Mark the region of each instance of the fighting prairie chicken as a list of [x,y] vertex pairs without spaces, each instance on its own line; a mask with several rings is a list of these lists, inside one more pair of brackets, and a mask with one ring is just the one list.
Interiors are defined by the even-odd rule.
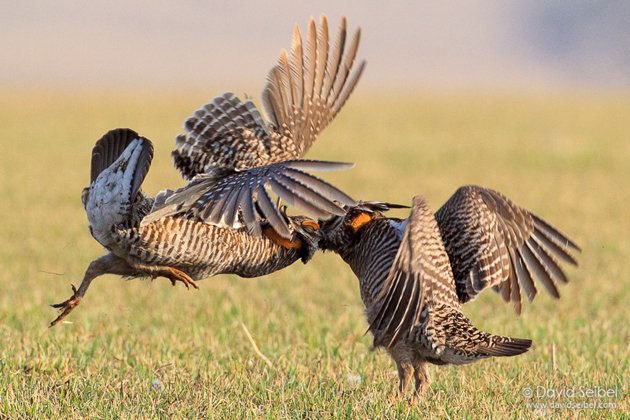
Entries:
[[177,191],[162,191],[154,198],[147,196],[139,189],[149,169],[153,154],[152,142],[129,129],[112,130],[96,143],[92,154],[91,185],[83,191],[82,200],[88,216],[91,233],[109,252],[90,264],[79,287],[68,300],[54,306],[62,312],[50,325],[55,325],[78,305],[93,279],[106,273],[130,277],[164,277],[196,288],[196,280],[217,274],[230,273],[245,277],[261,276],[283,268],[301,258],[305,262],[315,253],[319,232],[317,223],[304,216],[287,216],[269,195],[268,188],[285,202],[317,219],[345,215],[344,207],[358,204],[351,197],[306,171],[345,169],[352,165],[332,162],[301,160],[322,130],[329,124],[345,103],[362,74],[366,62],[354,65],[360,37],[358,29],[347,43],[346,19],[342,19],[334,46],[330,48],[327,18],[322,16],[318,29],[314,20],[310,20],[304,46],[299,28],[295,28],[290,56],[282,50],[278,63],[268,74],[268,82],[263,92],[263,110],[267,117],[267,125],[251,100],[242,101],[230,92],[215,98],[194,113],[184,124],[185,134],[177,136],[175,149],[172,153],[174,165],[189,184]]
[[532,340],[498,336],[478,330],[461,311],[461,304],[473,299],[482,291],[491,287],[514,305],[518,314],[521,310],[521,289],[532,301],[537,293],[534,276],[555,299],[559,297],[557,284],[569,282],[555,257],[573,265],[578,265],[570,250],[580,251],[575,243],[537,216],[518,206],[496,191],[476,186],[461,187],[433,216],[423,198],[415,196],[410,216],[404,220],[384,217],[382,213],[393,205],[376,202],[366,202],[349,209],[345,216],[336,216],[321,224],[320,248],[338,253],[358,277],[370,330],[374,337],[374,347],[385,347],[397,364],[400,392],[404,393],[413,375],[417,396],[429,386],[429,376],[426,364],[463,364],[494,356],[512,356],[527,352]]

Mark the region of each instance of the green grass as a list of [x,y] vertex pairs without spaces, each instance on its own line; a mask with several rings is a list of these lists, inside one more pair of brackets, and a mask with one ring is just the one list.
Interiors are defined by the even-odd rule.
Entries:
[[[384,352],[372,352],[355,277],[335,255],[319,254],[307,267],[299,263],[269,277],[254,279],[220,276],[202,281],[198,292],[170,286],[168,280],[124,281],[112,275],[95,280],[81,305],[59,327],[46,328],[57,313],[47,305],[69,298],[71,282],[78,285],[89,262],[103,252],[88,232],[79,194],[88,181],[90,152],[95,140],[112,127],[129,126],[155,141],[155,159],[144,187],[149,193],[183,184],[170,164],[170,149],[184,119],[216,91],[186,95],[97,93],[81,95],[11,92],[0,94],[0,346],[0,416],[85,417],[221,416],[241,417],[449,417],[620,417],[628,413],[630,265],[630,140],[630,98],[585,96],[395,95],[357,94],[319,140],[308,157],[357,162],[355,170],[324,176],[358,198],[410,203],[412,195],[423,194],[436,209],[462,184],[475,183],[495,188],[560,228],[583,247],[579,269],[569,269],[571,283],[561,289],[562,299],[555,301],[543,292],[519,317],[491,291],[463,308],[477,326],[492,333],[532,338],[535,346],[526,354],[516,358],[488,360],[464,367],[430,367],[434,384],[423,400],[412,403],[396,395],[397,377],[393,363]],[[542,402],[613,402],[616,409],[536,409],[528,407],[522,389],[617,389],[616,398],[546,398]],[[240,323],[250,331],[258,347],[274,364],[270,368],[255,352]]]

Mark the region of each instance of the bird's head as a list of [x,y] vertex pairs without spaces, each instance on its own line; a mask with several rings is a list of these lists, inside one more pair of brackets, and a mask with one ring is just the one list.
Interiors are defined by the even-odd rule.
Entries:
[[320,226],[319,223],[305,216],[290,216],[289,221],[294,233],[295,239],[300,239],[302,243],[301,252],[302,252],[301,259],[303,263],[307,263],[312,258],[319,247],[319,242],[321,238]]
[[339,252],[352,243],[354,238],[357,233],[375,217],[381,216],[381,212],[376,212],[356,206],[346,209],[347,213],[342,216],[334,216],[326,220],[320,220],[320,238],[319,247],[323,250],[330,250]]
[[320,227],[320,238],[319,247],[323,250],[331,250],[339,253],[343,253],[344,249],[352,245],[364,227],[366,227],[372,220],[384,217],[382,213],[392,208],[401,208],[406,206],[381,202],[369,202],[361,201],[356,206],[350,207],[345,207],[346,214],[342,216],[334,216],[329,219],[319,221]]

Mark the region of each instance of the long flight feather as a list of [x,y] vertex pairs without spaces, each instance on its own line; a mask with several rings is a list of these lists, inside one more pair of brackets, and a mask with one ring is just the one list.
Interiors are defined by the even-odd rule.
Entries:
[[316,73],[314,85],[314,97],[320,97],[323,83],[326,76],[326,68],[328,60],[329,38],[328,22],[326,16],[322,15],[320,19],[320,22],[318,34],[316,64]]
[[330,96],[332,92],[334,98],[335,93],[332,90],[337,75],[344,51],[347,32],[347,23],[345,18],[342,18],[340,26],[338,30],[334,48],[330,62],[328,75],[324,84],[322,92],[322,97],[325,103],[330,103],[331,101]]

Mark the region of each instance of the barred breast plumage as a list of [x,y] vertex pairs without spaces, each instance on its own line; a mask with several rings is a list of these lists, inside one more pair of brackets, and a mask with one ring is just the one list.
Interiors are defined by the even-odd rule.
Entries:
[[288,266],[303,256],[303,251],[297,246],[290,248],[284,247],[267,236],[254,237],[244,229],[237,230],[200,223],[194,220],[180,217],[166,217],[141,228],[120,226],[114,231],[130,265],[166,266],[178,268],[193,279],[198,280],[218,274],[234,274],[244,277],[254,277],[274,272]]
[[[360,37],[358,29],[346,45],[346,19],[341,20],[335,45],[329,46],[328,20],[322,15],[319,28],[311,18],[304,48],[299,28],[295,30],[290,55],[283,50],[277,65],[269,72],[267,84],[263,92],[263,109],[268,121],[266,125],[251,99],[242,101],[229,92],[214,98],[184,122],[184,134],[177,137],[173,154],[174,165],[188,183],[181,189],[161,191],[155,198],[145,196],[140,189],[153,157],[153,147],[150,141],[129,129],[113,129],[97,142],[93,150],[90,186],[83,191],[82,197],[92,236],[110,252],[90,264],[79,287],[68,300],[54,306],[62,312],[50,325],[55,325],[77,306],[94,278],[106,273],[132,277],[164,277],[196,288],[196,281],[215,274],[230,273],[245,277],[261,276],[281,269],[300,259],[307,262],[317,249],[318,224],[306,216],[321,219],[345,215],[345,207],[358,204],[349,196],[328,183],[312,175],[310,171],[327,171],[349,168],[352,164],[301,159],[321,132],[334,118],[348,99],[362,73],[365,62],[354,65]],[[293,206],[305,216],[287,216],[281,201]],[[277,195],[278,203],[274,203],[270,193]]]
[[374,347],[385,347],[397,364],[401,391],[405,391],[410,380],[414,375],[417,394],[428,388],[429,378],[426,363],[443,364],[463,364],[487,357],[519,355],[529,349],[532,340],[498,336],[478,330],[461,311],[461,304],[473,299],[481,290],[491,286],[514,304],[518,312],[521,308],[520,287],[527,289],[530,300],[535,296],[534,277],[544,284],[553,285],[547,287],[553,297],[558,297],[556,283],[569,281],[554,257],[558,257],[571,264],[578,264],[569,250],[580,250],[572,241],[537,216],[517,206],[504,196],[490,189],[468,185],[459,189],[434,217],[423,198],[415,196],[410,217],[404,220],[384,217],[382,213],[392,205],[386,203],[365,202],[349,209],[347,215],[322,222],[321,249],[335,251],[348,263],[358,278],[370,330],[374,336]]

